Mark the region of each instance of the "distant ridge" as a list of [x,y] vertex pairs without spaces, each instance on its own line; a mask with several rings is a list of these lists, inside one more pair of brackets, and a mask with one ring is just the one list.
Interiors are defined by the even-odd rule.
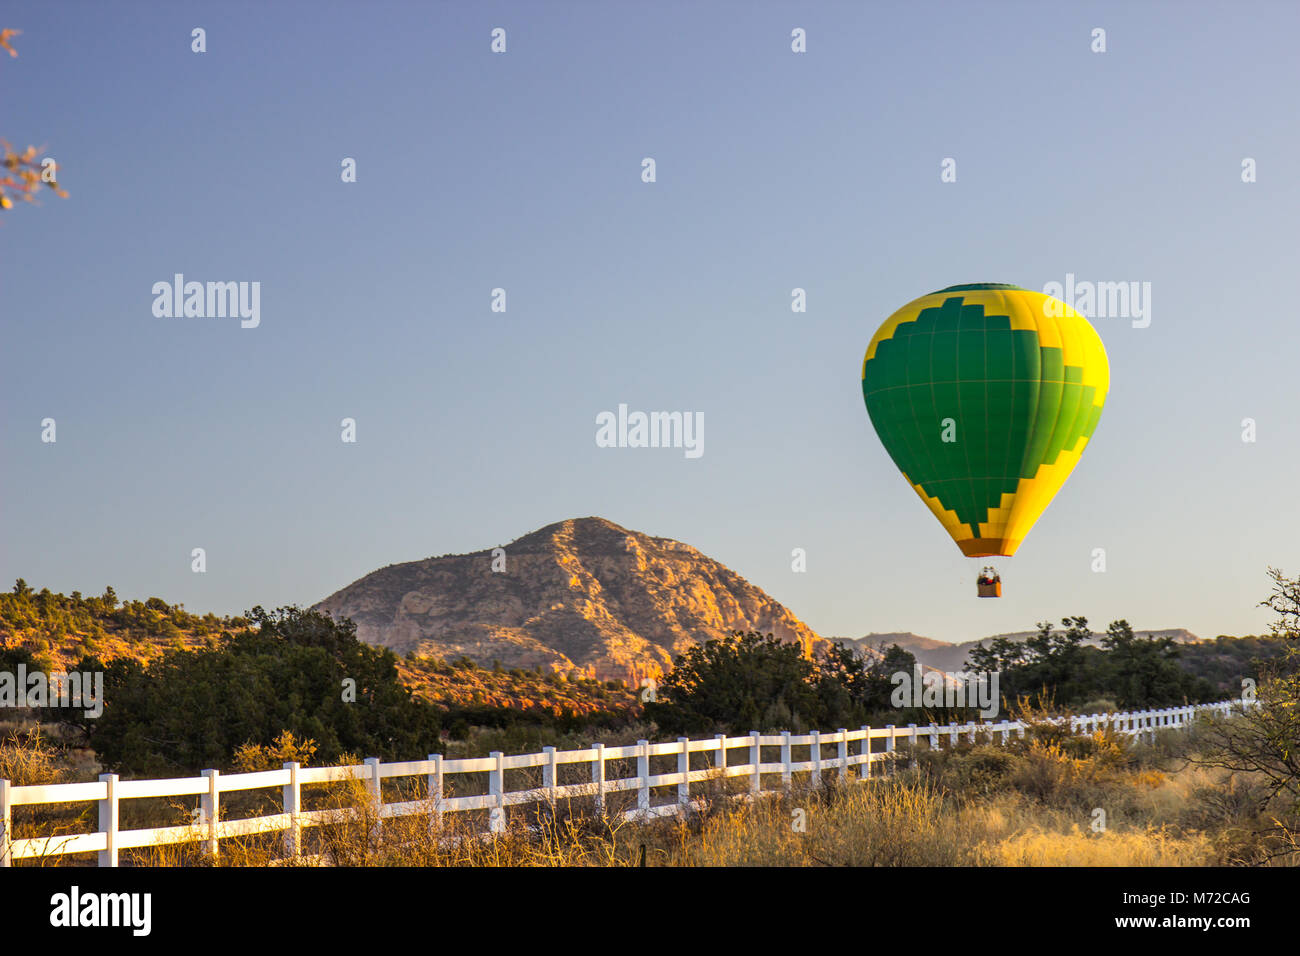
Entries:
[[[977,646],[989,646],[993,640],[1002,637],[1019,643],[1035,635],[1037,631],[1023,631],[994,635],[987,638],[954,644],[906,632],[873,633],[859,638],[831,638],[847,646],[876,648],[882,641],[887,647],[896,644],[913,653],[919,662],[927,666],[950,672],[964,669],[970,653]],[[1201,639],[1185,628],[1150,630],[1133,629],[1136,636],[1157,638],[1170,637],[1177,643],[1196,643]],[[1105,632],[1092,632],[1092,637],[1083,643],[1098,647]]]

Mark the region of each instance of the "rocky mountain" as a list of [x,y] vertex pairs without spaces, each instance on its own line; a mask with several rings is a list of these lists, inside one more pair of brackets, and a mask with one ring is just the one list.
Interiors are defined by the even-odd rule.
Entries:
[[[860,638],[833,638],[846,646],[875,649],[882,641],[886,647],[896,644],[912,653],[922,665],[948,672],[963,670],[971,651],[977,646],[988,646],[996,638],[1006,638],[1019,643],[1034,636],[1036,632],[1026,631],[995,635],[979,640],[954,644],[906,632],[872,633]],[[1153,630],[1134,630],[1136,636],[1156,638],[1170,637],[1177,643],[1196,643],[1201,639],[1185,628]],[[1085,645],[1100,646],[1104,632],[1093,632],[1092,637],[1084,642]]]
[[450,659],[466,656],[480,665],[576,671],[601,680],[620,679],[633,683],[668,672],[673,658],[696,643],[743,629],[770,633],[811,651],[825,642],[781,604],[731,570],[685,543],[632,531],[597,516],[557,522],[495,549],[392,565],[369,574],[323,600],[315,608],[356,621],[359,638],[404,654],[413,650],[425,656]]

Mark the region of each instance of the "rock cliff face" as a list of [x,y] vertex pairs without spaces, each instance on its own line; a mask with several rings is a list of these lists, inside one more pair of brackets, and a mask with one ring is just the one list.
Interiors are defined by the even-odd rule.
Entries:
[[577,671],[602,680],[622,679],[633,683],[668,672],[673,657],[697,643],[738,630],[756,630],[799,643],[809,652],[825,642],[780,604],[720,563],[681,542],[630,531],[605,519],[591,517],[564,521],[543,528],[504,546],[504,571],[494,571],[493,549],[402,564],[377,570],[328,597],[315,607],[336,616],[354,619],[360,639],[395,650],[445,658],[465,656],[486,667],[498,660],[505,668],[538,666],[564,672]]

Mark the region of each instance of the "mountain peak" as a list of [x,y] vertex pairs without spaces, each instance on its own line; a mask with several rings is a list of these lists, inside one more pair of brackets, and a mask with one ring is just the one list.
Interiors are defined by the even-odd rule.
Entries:
[[501,547],[390,566],[369,574],[322,601],[316,608],[355,620],[359,637],[370,643],[442,658],[466,656],[480,664],[585,672],[590,677],[633,681],[666,673],[674,657],[695,644],[737,630],[755,630],[812,648],[823,640],[784,607],[725,566],[681,542],[633,531],[602,517],[590,516],[551,523]]
[[610,520],[596,516],[588,516],[555,522],[515,539],[510,545],[530,544],[558,540],[565,540],[578,536],[590,538],[601,538],[609,540],[636,537],[646,538],[651,537],[638,532],[632,531]]

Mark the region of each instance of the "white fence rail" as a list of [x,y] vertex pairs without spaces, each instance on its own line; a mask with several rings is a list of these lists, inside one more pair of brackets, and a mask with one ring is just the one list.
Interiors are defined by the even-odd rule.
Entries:
[[[504,831],[506,807],[569,798],[592,798],[599,813],[605,813],[607,794],[635,790],[636,807],[623,812],[629,818],[665,815],[691,805],[690,784],[715,776],[748,777],[753,794],[765,790],[763,777],[780,777],[782,789],[790,787],[793,773],[808,773],[817,781],[825,771],[837,771],[842,780],[857,766],[861,777],[870,777],[874,764],[891,761],[899,740],[916,747],[923,740],[934,750],[946,736],[949,746],[984,735],[1000,744],[1027,730],[1022,721],[872,727],[797,735],[786,733],[691,739],[613,747],[597,743],[585,750],[559,751],[547,746],[541,753],[448,760],[435,754],[422,761],[383,763],[371,757],[363,765],[311,768],[288,762],[281,770],[227,775],[208,769],[196,778],[120,780],[117,774],[102,774],[96,782],[17,787],[0,778],[0,868],[18,860],[95,852],[100,866],[117,867],[120,850],[200,841],[215,856],[221,839],[282,830],[287,857],[301,853],[301,829],[330,821],[331,810],[303,810],[301,787],[356,778],[365,782],[381,818],[419,813],[431,815],[430,826],[437,826],[445,813],[488,810],[488,831]],[[1071,733],[1091,733],[1108,726],[1124,734],[1153,736],[1157,730],[1184,727],[1201,714],[1227,716],[1244,704],[1228,702],[1124,713],[1070,717]],[[98,827],[96,832],[20,839],[12,838],[12,811],[14,807],[98,802]],[[121,800],[193,795],[200,798],[196,825],[124,830],[119,828]],[[283,805],[280,813],[235,820],[219,818],[222,793],[280,787]],[[382,779],[425,777],[427,798],[403,803],[383,803]],[[487,794],[444,797],[448,776],[487,773]],[[507,791],[506,771],[541,767],[543,786]],[[590,782],[559,785],[559,767],[568,764],[590,764]],[[636,775],[609,779],[606,774],[609,761],[636,759]],[[651,774],[651,758],[676,756],[676,772]],[[676,786],[672,799],[655,805],[655,788]],[[692,753],[703,753],[707,767],[691,769]],[[764,760],[763,748],[779,749],[779,761]],[[794,760],[794,748],[807,748],[807,759]]]

